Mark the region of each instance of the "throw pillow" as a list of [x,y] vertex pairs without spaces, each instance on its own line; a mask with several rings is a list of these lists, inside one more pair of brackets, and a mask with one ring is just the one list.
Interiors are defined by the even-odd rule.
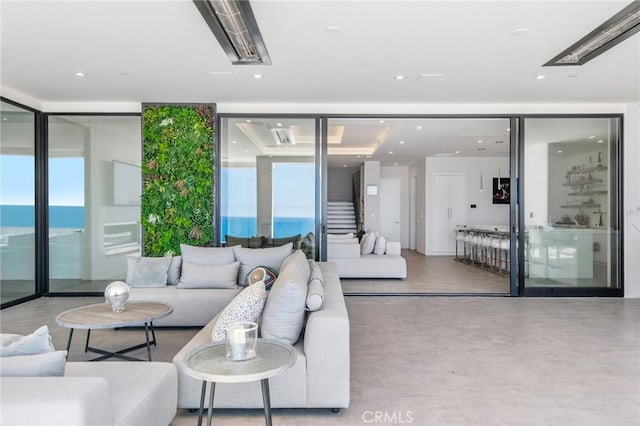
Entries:
[[376,240],[376,235],[372,232],[368,232],[363,236],[360,244],[361,248],[361,255],[365,255],[370,254],[373,252]]
[[146,288],[157,287],[164,287],[167,283],[168,272],[171,261],[171,257],[141,257],[137,259],[134,272],[133,281],[130,285],[130,287]]
[[225,235],[226,245],[229,247],[239,245],[246,248],[262,248],[264,241],[264,237],[260,236],[256,237],[237,237],[229,235]]
[[228,265],[236,261],[233,247],[199,247],[182,244],[180,246],[182,258],[183,261],[201,265],[208,265],[213,266]]
[[309,261],[310,271],[310,275],[307,289],[306,304],[306,311],[317,311],[322,307],[324,298],[323,277],[322,272],[316,262],[312,260]]
[[3,358],[0,364],[0,376],[5,377],[14,377],[19,376],[23,377],[46,376],[64,376],[67,351],[56,351],[38,354],[14,356]]
[[181,273],[182,257],[180,256],[173,256],[170,263],[167,276],[167,284],[172,285],[177,285],[180,280]]
[[264,307],[266,298],[267,298],[264,283],[260,282],[249,286],[241,291],[225,308],[219,315],[213,327],[211,341],[213,342],[225,340],[225,331],[231,325],[238,322],[256,322],[261,314]]
[[236,282],[239,266],[239,261],[228,265],[215,266],[194,264],[189,262],[183,262],[182,269],[182,274],[179,282],[176,288],[232,288],[236,287]]
[[384,255],[386,250],[386,241],[385,237],[380,236],[376,238],[375,248],[373,253],[377,255]]
[[39,328],[31,334],[25,336],[14,334],[0,334],[0,357],[9,357],[21,355],[31,355],[51,352],[55,351],[51,339],[48,328],[46,325]]
[[308,260],[302,255],[302,259],[305,265],[300,264],[300,255],[293,256],[284,264],[272,288],[265,304],[261,322],[261,334],[263,338],[280,340],[293,345],[298,339],[303,328],[309,272],[303,272],[309,270]]
[[269,290],[275,281],[277,277],[277,273],[271,268],[263,266],[258,266],[249,272],[245,281],[244,285],[249,285],[254,284],[261,281],[264,282],[266,290]]
[[240,263],[240,269],[237,283],[244,283],[250,271],[259,266],[264,266],[272,268],[278,273],[284,260],[291,254],[293,246],[292,242],[282,246],[271,248],[253,249],[238,247],[233,248],[236,258]]

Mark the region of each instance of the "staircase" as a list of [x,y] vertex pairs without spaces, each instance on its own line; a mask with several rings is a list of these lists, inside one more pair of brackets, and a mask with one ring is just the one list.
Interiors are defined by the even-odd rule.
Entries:
[[329,201],[327,204],[327,233],[334,234],[357,233],[356,218],[353,203],[346,201]]

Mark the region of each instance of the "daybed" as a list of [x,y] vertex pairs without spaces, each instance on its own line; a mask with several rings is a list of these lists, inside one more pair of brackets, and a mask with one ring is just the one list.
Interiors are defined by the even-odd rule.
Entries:
[[144,362],[67,362],[63,376],[43,377],[1,377],[0,382],[1,395],[0,424],[8,426],[20,425],[37,426],[73,426],[96,425],[158,426],[170,424],[176,414],[177,388],[177,378],[176,369],[172,363]]
[[[342,236],[329,236],[327,244],[327,261],[335,264],[340,278],[393,278],[404,279],[407,275],[406,261],[401,255],[401,247],[399,242],[384,241],[384,249],[378,251],[379,255],[366,249],[358,239],[347,234]],[[375,248],[375,243],[371,248]]]

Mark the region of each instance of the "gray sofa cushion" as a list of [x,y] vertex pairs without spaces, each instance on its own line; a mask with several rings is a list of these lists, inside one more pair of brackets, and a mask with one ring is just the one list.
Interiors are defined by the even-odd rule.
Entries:
[[177,286],[179,288],[189,289],[190,288],[208,288],[212,289],[227,288],[235,288],[239,266],[239,262],[235,262],[228,265],[213,266],[207,265],[199,265],[184,261],[182,267],[182,272],[180,281]]
[[240,263],[240,268],[237,283],[245,283],[247,275],[256,267],[260,266],[264,266],[272,268],[277,272],[279,271],[283,262],[292,252],[293,244],[289,243],[279,247],[256,249],[237,247],[232,248],[236,258]]
[[180,246],[182,258],[183,261],[201,265],[208,265],[212,266],[227,265],[236,261],[233,247],[199,247],[182,244]]
[[284,262],[280,273],[267,298],[262,316],[261,327],[261,334],[263,338],[280,340],[293,345],[298,339],[303,326],[309,274],[309,265],[307,259],[301,251],[297,251]]
[[315,261],[311,260],[309,261],[310,271],[310,275],[308,283],[306,301],[306,311],[314,311],[319,310],[322,306],[324,297],[323,278],[322,271]]

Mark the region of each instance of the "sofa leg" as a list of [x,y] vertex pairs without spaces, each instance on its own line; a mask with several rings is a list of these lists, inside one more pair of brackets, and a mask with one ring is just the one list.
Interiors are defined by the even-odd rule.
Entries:
[[339,414],[341,411],[341,409],[339,408],[333,408],[332,407],[331,412],[335,414]]

